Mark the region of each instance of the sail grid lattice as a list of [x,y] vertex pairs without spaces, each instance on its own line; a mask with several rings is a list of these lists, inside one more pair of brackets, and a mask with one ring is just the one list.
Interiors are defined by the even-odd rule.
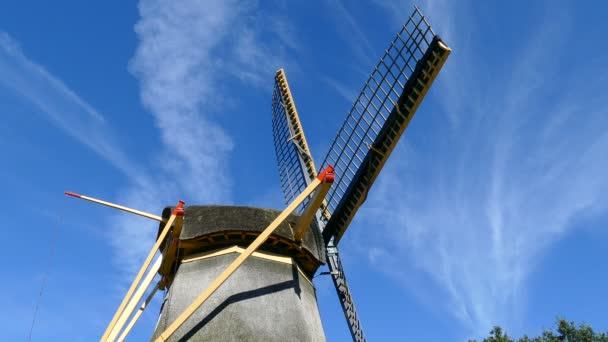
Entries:
[[[272,99],[272,129],[276,155],[281,185],[286,203],[288,204],[301,193],[308,184],[316,175],[316,171],[297,112],[284,71],[280,68],[275,75],[275,81]],[[301,212],[308,202],[308,198],[298,207],[297,211]]]
[[335,167],[335,181],[326,198],[326,210],[331,216],[325,216],[323,235],[326,243],[333,238],[337,244],[359,207],[365,199],[369,190],[442,66],[451,51],[434,32],[420,10],[417,7],[385,51],[384,55],[375,67],[345,119],[322,163],[322,168],[331,165]]

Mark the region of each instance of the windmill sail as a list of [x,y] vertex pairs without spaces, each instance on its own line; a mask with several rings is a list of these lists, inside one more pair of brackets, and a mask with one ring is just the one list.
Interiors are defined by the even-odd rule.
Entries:
[[[284,71],[280,69],[275,76],[275,83],[272,100],[272,128],[278,167],[282,188],[286,202],[289,202],[303,190],[306,185],[317,175],[314,165],[297,112]],[[337,292],[353,341],[361,342],[366,340],[346,279],[337,247],[330,243],[327,247],[328,268]],[[320,223],[329,217],[322,218],[321,215],[328,215],[324,203],[314,222],[320,228]]]
[[322,164],[335,166],[336,172],[335,182],[327,196],[326,209],[331,215],[325,222],[323,236],[326,243],[333,239],[337,244],[360,206],[365,200],[369,190],[449,55],[451,51],[432,30],[422,13],[417,7],[390,45],[384,55],[373,70],[338,132]]
[[[391,44],[365,84],[333,142],[322,164],[324,168],[330,164],[336,168],[335,181],[317,215],[317,225],[322,229],[327,251],[329,269],[354,341],[366,341],[344,274],[336,245],[344,233],[382,168],[449,55],[451,51],[434,33],[422,14],[417,7]],[[282,188],[287,202],[295,198],[316,175],[315,168],[284,72],[280,70],[276,74],[272,105],[272,123],[276,154]]]
[[[284,71],[280,68],[275,75],[275,82],[272,100],[272,128],[276,155],[281,185],[286,203],[290,203],[306,186],[316,175],[315,166],[309,149],[304,134]],[[305,203],[298,209],[302,209],[306,203]]]

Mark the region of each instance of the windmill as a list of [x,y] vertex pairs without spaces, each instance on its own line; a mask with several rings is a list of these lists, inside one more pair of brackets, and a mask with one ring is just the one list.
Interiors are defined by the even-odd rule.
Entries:
[[[449,55],[451,51],[432,30],[422,13],[417,7],[389,46],[366,82],[333,141],[318,172],[309,149],[285,73],[282,69],[277,72],[272,97],[272,129],[281,185],[287,204],[283,211],[245,207],[211,206],[185,206],[182,201],[167,209],[159,216],[70,192],[66,194],[135,214],[160,222],[157,239],[101,338],[101,341],[123,341],[158,290],[167,290],[153,338],[155,342],[183,340],[252,340],[266,341],[305,340],[319,341],[325,339],[319,316],[312,277],[322,263],[327,263],[354,341],[366,341],[343,270],[337,246],[367,194]],[[150,290],[158,273],[162,277]]]
[[[346,280],[337,245],[360,207],[365,200],[370,189],[443,65],[451,51],[433,31],[417,7],[387,49],[367,80],[332,143],[321,165],[334,165],[336,172],[335,181],[315,218],[316,227],[321,230],[326,248],[327,264],[352,336],[354,341],[366,341],[365,336]],[[280,69],[276,74],[272,103],[272,127],[280,180],[285,199],[289,204],[316,176],[315,166],[284,70]]]

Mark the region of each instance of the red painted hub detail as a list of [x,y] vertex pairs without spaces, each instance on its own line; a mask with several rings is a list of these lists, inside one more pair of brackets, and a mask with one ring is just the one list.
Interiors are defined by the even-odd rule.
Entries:
[[323,182],[332,183],[334,182],[334,167],[330,165],[329,165],[316,177]]

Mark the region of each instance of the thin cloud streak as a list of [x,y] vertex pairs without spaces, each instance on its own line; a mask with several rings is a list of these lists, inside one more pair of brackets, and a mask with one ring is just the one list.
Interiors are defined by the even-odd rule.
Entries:
[[17,42],[6,33],[0,31],[0,85],[6,87],[37,108],[56,126],[112,164],[116,168],[131,178],[137,178],[137,167],[127,157],[113,136],[112,131],[104,117],[60,80],[49,73],[45,68],[29,59],[22,51]]
[[337,25],[336,26],[338,32],[349,45],[359,59],[367,65],[371,66],[374,61],[376,55],[369,40],[363,31],[359,27],[356,20],[346,7],[344,5],[341,0],[330,0],[329,5],[336,15],[335,17]]
[[[88,148],[122,173],[135,184],[145,181],[137,164],[132,161],[121,147],[108,120],[58,78],[41,65],[31,60],[21,49],[18,43],[8,34],[0,31],[0,87],[35,110],[35,114],[47,120],[59,130],[72,138],[78,143]],[[78,276],[69,272],[58,277],[50,277],[45,287],[45,299],[37,298],[41,305],[33,333],[35,337],[50,340],[60,340],[62,336],[80,336],[84,333],[72,323],[67,324],[65,319],[56,320],[67,312],[78,312],[75,306],[86,300],[91,301],[90,291],[79,291],[69,287],[83,282]],[[80,319],[89,323],[89,328],[102,329],[107,323],[101,313],[93,310]],[[9,300],[8,305],[13,317],[31,317],[31,308],[24,309],[23,298],[17,303]],[[50,225],[67,225],[56,217],[56,212],[48,213],[32,208],[29,216],[39,216],[55,222]],[[58,305],[48,305],[58,297],[51,293],[70,288],[69,300],[62,299]],[[24,325],[11,326],[8,332],[9,336],[24,336]],[[26,286],[31,293],[40,282],[37,278],[33,286]],[[22,118],[26,123],[37,118]],[[9,293],[20,293],[13,288]],[[52,273],[58,272],[52,266]],[[101,306],[94,301],[90,304]],[[9,112],[4,115],[15,115]]]
[[[103,116],[71,90],[60,80],[51,74],[43,67],[27,58],[19,47],[18,43],[5,33],[0,31],[0,80],[0,84],[13,92],[38,109],[49,120],[57,127],[80,143],[86,146],[127,176],[134,186],[147,196],[149,203],[144,201],[128,201],[131,206],[143,210],[150,210],[155,209],[157,213],[160,206],[149,205],[158,199],[150,195],[150,191],[158,192],[164,190],[158,188],[152,181],[150,177],[141,171],[124,152],[114,137],[112,129]],[[123,240],[127,236],[133,236],[147,240],[154,239],[156,232],[141,218],[130,217],[123,214],[117,214],[115,219],[110,220],[111,224],[128,221],[120,230],[121,236],[109,234],[112,245],[116,246],[116,241]],[[136,266],[135,256],[141,256],[145,247],[138,243],[134,243],[131,249],[121,249],[121,257],[116,258],[117,262],[123,270],[132,271]],[[117,202],[121,202],[123,198],[119,198]]]
[[321,80],[324,82],[330,87],[339,95],[350,104],[354,102],[357,98],[358,94],[355,89],[344,84],[334,79],[324,76],[320,76]]
[[[600,102],[605,86],[599,80],[591,87],[581,80],[606,79],[606,69],[602,75],[592,68],[581,68],[576,78],[566,80],[558,66],[545,58],[547,51],[561,51],[559,37],[568,37],[570,19],[563,11],[548,14],[524,47],[519,47],[515,54],[526,57],[517,62],[504,65],[502,74],[496,73],[491,81],[470,74],[442,73],[438,81],[438,88],[427,101],[434,99],[434,93],[452,112],[444,115],[460,118],[461,122],[433,125],[434,131],[429,133],[438,138],[429,143],[417,142],[418,146],[401,143],[379,180],[362,210],[363,221],[380,227],[375,231],[365,230],[365,242],[369,244],[371,234],[378,241],[368,256],[370,261],[404,284],[431,307],[444,306],[473,334],[484,334],[494,325],[518,325],[525,310],[525,281],[547,249],[573,227],[580,216],[606,212],[608,208],[608,181],[602,174],[608,167],[607,114]],[[456,49],[445,68],[474,69],[468,63],[484,66],[484,62],[473,58],[461,60]],[[443,87],[467,90],[467,97],[442,96]],[[456,25],[450,28],[454,45],[465,44],[458,38],[467,36],[467,32],[460,32]],[[429,279],[439,287],[432,295],[423,284]],[[566,88],[544,81],[556,79],[570,86]],[[426,14],[434,23],[436,13],[428,10]],[[450,12],[449,5],[441,9]]]

